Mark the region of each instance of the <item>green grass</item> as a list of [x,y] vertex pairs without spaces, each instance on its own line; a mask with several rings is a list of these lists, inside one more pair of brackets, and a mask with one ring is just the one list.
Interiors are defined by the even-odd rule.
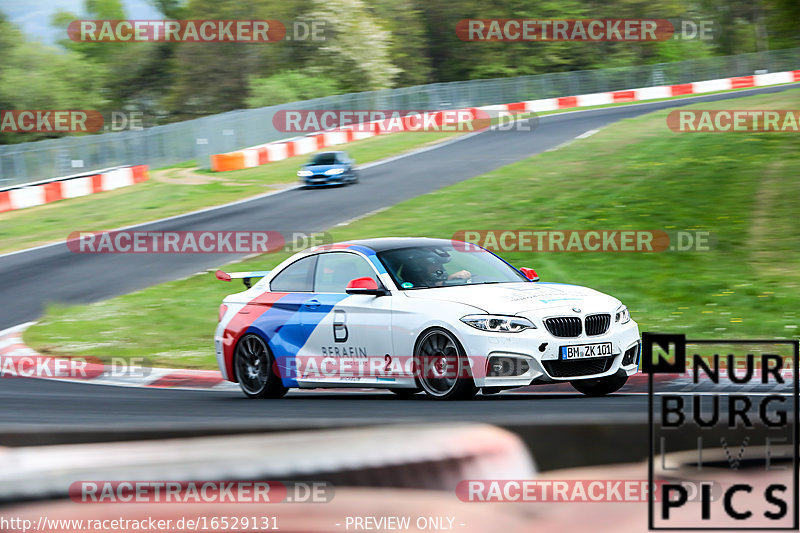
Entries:
[[[788,133],[673,133],[666,126],[668,110],[622,121],[567,146],[405,202],[387,210],[332,231],[335,240],[396,235],[411,235],[449,238],[459,230],[490,229],[627,229],[708,230],[716,235],[716,245],[710,252],[616,253],[507,253],[503,256],[515,265],[535,267],[543,280],[586,285],[617,296],[628,305],[643,331],[680,332],[696,338],[796,338],[800,321],[800,232],[796,231],[800,183],[800,135]],[[218,282],[209,274],[167,283],[97,304],[70,307],[50,306],[41,322],[27,331],[25,341],[44,353],[107,357],[114,355],[144,355],[166,366],[214,368],[212,337],[221,298],[241,286]],[[692,106],[697,108],[792,109],[800,105],[800,89],[786,92]],[[268,269],[286,256],[269,254],[238,265],[234,269]]]
[[[191,171],[190,165],[184,164],[151,172],[151,180],[133,186],[88,196],[0,214],[0,253],[65,239],[71,231],[97,231],[141,223],[229,202],[275,190],[297,182],[296,172],[300,163],[311,156],[304,155],[248,169],[221,173],[207,172],[193,172],[192,181],[164,181],[171,176],[162,177],[166,173],[179,174],[183,171]],[[399,154],[428,144],[445,140],[457,133],[421,132],[385,135],[353,142],[342,146],[361,164]]]
[[[300,161],[310,157],[305,155],[249,169],[219,173],[208,171],[193,172],[202,183],[187,181],[167,181],[163,177],[186,171],[191,171],[197,162],[190,161],[151,172],[151,180],[132,187],[0,214],[0,253],[7,252],[65,239],[71,231],[99,231],[147,222],[241,199],[277,189],[296,182],[296,171]],[[461,134],[456,132],[425,132],[421,133],[400,133],[366,139],[343,145],[359,163],[370,162],[406,152],[430,143],[439,142]],[[573,111],[630,105],[626,102],[539,113],[540,116]],[[647,103],[686,97],[672,97],[647,101]],[[525,118],[532,114],[522,114],[517,118]]]

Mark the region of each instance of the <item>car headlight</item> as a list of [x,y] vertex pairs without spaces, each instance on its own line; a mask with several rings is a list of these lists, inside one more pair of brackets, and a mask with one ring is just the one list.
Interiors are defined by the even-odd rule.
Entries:
[[344,172],[344,169],[340,168],[336,168],[334,169],[330,169],[326,171],[325,170],[325,175],[331,176],[336,175],[338,175]]
[[536,329],[536,326],[529,320],[524,317],[492,315],[469,315],[461,318],[462,322],[479,330],[495,332],[509,332],[514,333],[522,331],[526,329]]
[[313,175],[313,172],[309,170],[299,170],[296,174],[300,177],[308,177]]
[[631,320],[629,312],[626,306],[622,306],[617,309],[615,316],[615,322],[621,324],[625,324]]

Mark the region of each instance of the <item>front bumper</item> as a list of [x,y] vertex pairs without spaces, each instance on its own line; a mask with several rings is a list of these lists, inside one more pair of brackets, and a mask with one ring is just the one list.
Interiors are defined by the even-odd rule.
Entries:
[[321,187],[342,184],[348,177],[348,173],[343,173],[341,174],[332,176],[328,176],[323,174],[316,174],[308,177],[302,178],[305,186],[310,187]]
[[[516,333],[495,333],[481,331],[466,325],[459,328],[458,334],[468,356],[476,387],[515,387],[533,384],[566,382],[614,375],[621,368],[629,376],[637,373],[641,354],[638,324],[632,320],[624,325],[612,324],[606,334],[595,336],[581,335],[577,337],[563,338],[555,337],[544,329],[534,329]],[[613,352],[608,357],[587,358],[571,361],[560,361],[559,354],[562,346],[604,343],[611,342]]]

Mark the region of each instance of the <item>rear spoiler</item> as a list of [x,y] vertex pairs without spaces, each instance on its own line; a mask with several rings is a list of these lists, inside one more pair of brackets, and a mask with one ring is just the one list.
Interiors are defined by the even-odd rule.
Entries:
[[262,278],[269,274],[272,271],[261,271],[239,272],[228,273],[218,269],[215,273],[216,278],[222,281],[230,281],[233,279],[242,279],[244,284],[248,289],[252,286],[251,279],[254,278]]

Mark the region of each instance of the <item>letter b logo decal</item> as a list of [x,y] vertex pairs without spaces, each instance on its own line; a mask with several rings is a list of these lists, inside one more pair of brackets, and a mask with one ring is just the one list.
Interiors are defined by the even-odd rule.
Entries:
[[333,327],[334,342],[346,342],[348,338],[348,332],[346,324],[346,312],[342,310],[334,310]]

